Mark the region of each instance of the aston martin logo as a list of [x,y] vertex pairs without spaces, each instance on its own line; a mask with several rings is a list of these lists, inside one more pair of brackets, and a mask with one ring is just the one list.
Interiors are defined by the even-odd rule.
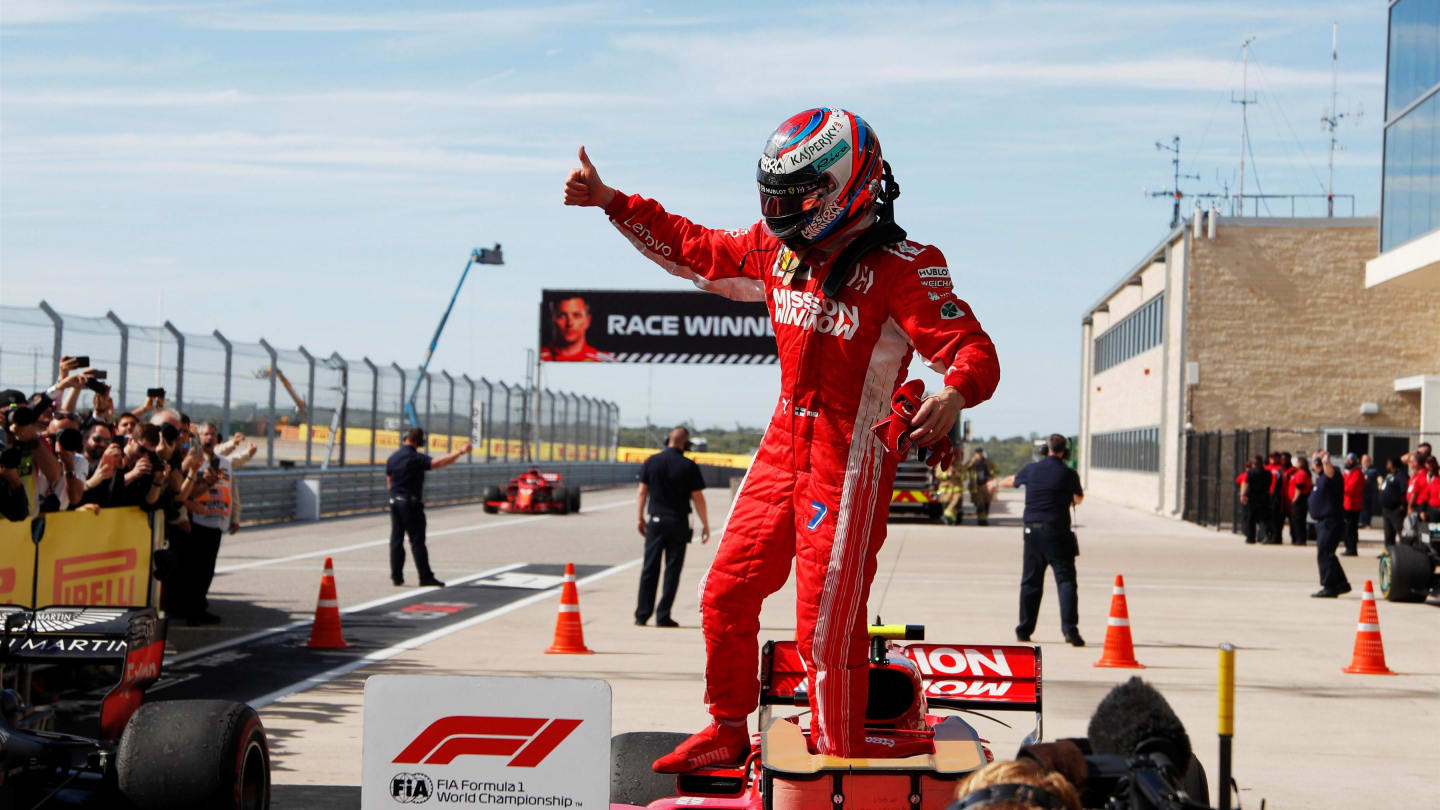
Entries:
[[52,608],[40,610],[31,617],[28,611],[13,609],[0,610],[0,621],[4,621],[10,614],[23,613],[27,615],[27,621],[18,628],[12,628],[12,631],[33,631],[43,633],[61,632],[73,630],[82,627],[113,621],[125,615],[126,611],[122,609],[90,608]]

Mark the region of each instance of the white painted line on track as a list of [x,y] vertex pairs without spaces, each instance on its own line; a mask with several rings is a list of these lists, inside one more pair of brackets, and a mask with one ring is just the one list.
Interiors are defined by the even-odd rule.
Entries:
[[[166,662],[165,666],[172,666],[179,663],[243,644],[258,639],[300,628],[310,624],[314,618],[294,620],[287,624],[268,628],[175,655]],[[411,597],[425,591],[438,590],[430,587],[406,588],[388,596],[340,609],[341,614],[353,613]],[[525,562],[518,562],[471,574],[450,580],[446,585],[458,585],[509,571],[530,564]]]
[[[514,611],[559,595],[562,587],[556,587],[504,605],[471,618],[407,640],[399,644],[370,653],[356,660],[303,680],[248,702],[254,709],[261,709],[287,697],[307,690],[364,667],[496,618]],[[627,562],[619,564],[577,581],[577,586],[600,580],[639,565],[644,558],[637,558]]]
[[[336,555],[352,551],[390,544],[389,536],[381,539],[286,556],[220,566],[215,569],[215,574],[218,575],[301,560]],[[480,523],[440,530],[427,533],[427,539],[437,537],[468,532],[491,530],[526,524],[551,518],[548,514],[497,522]],[[635,501],[631,498],[624,501],[614,502],[588,507],[584,511],[591,512],[602,511],[626,505],[634,505]]]

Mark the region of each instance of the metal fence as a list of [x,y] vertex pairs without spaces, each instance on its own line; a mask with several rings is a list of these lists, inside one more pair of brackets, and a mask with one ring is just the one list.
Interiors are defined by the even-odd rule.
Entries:
[[[59,313],[42,301],[37,308],[0,306],[0,388],[43,391],[57,378],[60,356],[88,356],[94,367],[105,369],[118,412],[144,405],[148,388],[165,388],[167,406],[185,412],[192,420],[215,422],[225,435],[243,431],[260,448],[254,466],[309,467],[328,466],[374,465],[399,446],[404,423],[404,399],[420,370],[382,361],[272,346],[264,339],[253,342],[234,341],[216,330],[208,334],[184,332],[168,321],[161,327],[128,324],[111,311],[101,318]],[[542,461],[614,461],[620,412],[617,403],[580,395],[432,370],[423,378],[415,404],[421,427],[430,435],[429,452],[451,452],[468,438],[475,444],[467,462]],[[79,409],[90,408],[92,393],[82,392]]]
[[[240,494],[242,519],[246,525],[296,520],[299,508],[297,484],[303,479],[320,479],[320,517],[384,510],[388,504],[383,469],[369,466],[323,472],[297,470],[241,470],[237,475],[237,488]],[[425,485],[425,498],[428,505],[470,502],[482,499],[486,487],[502,485],[530,467],[524,463],[495,463],[483,465],[454,465],[428,473]],[[630,462],[559,462],[545,466],[545,471],[562,473],[566,486],[599,487],[629,484],[637,480],[642,464]],[[729,487],[731,479],[741,477],[745,471],[737,468],[700,465],[707,487]],[[633,493],[626,492],[623,497],[633,500]]]
[[1384,470],[1384,459],[1401,456],[1425,440],[1440,445],[1440,436],[1433,433],[1408,433],[1389,428],[1372,431],[1349,431],[1265,427],[1247,430],[1186,432],[1185,444],[1183,519],[1201,525],[1240,532],[1242,517],[1237,479],[1244,471],[1246,462],[1256,456],[1267,456],[1271,451],[1309,454],[1316,449],[1326,449],[1338,462],[1346,452],[1371,453],[1376,465]]

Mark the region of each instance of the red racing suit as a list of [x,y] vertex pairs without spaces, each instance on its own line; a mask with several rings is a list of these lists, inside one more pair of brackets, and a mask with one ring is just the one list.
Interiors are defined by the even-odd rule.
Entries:
[[889,413],[892,394],[904,379],[914,349],[974,406],[990,398],[999,380],[995,348],[966,303],[954,295],[944,257],[937,248],[908,241],[875,249],[864,255],[836,299],[826,299],[820,289],[827,267],[787,283],[786,272],[799,263],[759,222],[747,229],[714,230],[669,213],[653,200],[618,193],[605,210],[611,221],[642,253],[673,274],[734,300],[765,301],[773,323],[781,372],[780,400],[730,513],[721,543],[701,586],[701,620],[706,642],[706,699],[713,717],[730,720],[744,719],[758,707],[758,632],[761,601],[786,583],[793,561],[797,578],[797,646],[807,668],[815,744],[820,752],[849,757],[861,746],[868,683],[866,604],[884,536],[897,458],[886,455],[869,427]]

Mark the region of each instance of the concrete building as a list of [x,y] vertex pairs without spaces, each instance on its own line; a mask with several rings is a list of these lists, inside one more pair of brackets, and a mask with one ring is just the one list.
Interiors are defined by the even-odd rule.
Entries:
[[[1375,218],[1284,218],[1222,217],[1211,214],[1170,231],[1087,310],[1082,321],[1082,383],[1079,467],[1087,492],[1143,509],[1178,515],[1183,506],[1186,433],[1273,428],[1272,448],[1293,450],[1325,446],[1334,451],[1393,453],[1415,442],[1421,419],[1420,399],[1396,388],[1395,380],[1440,360],[1440,295],[1419,295],[1403,287],[1366,289],[1366,261],[1374,257],[1379,224]],[[1426,330],[1406,327],[1420,322],[1433,325]]]
[[[1376,291],[1407,290],[1417,297],[1440,298],[1440,0],[1396,0],[1389,7],[1381,221],[1378,256],[1366,263],[1365,286]],[[1414,399],[1420,411],[1420,429],[1428,435],[1440,435],[1440,356],[1433,354],[1392,381],[1395,392]]]

